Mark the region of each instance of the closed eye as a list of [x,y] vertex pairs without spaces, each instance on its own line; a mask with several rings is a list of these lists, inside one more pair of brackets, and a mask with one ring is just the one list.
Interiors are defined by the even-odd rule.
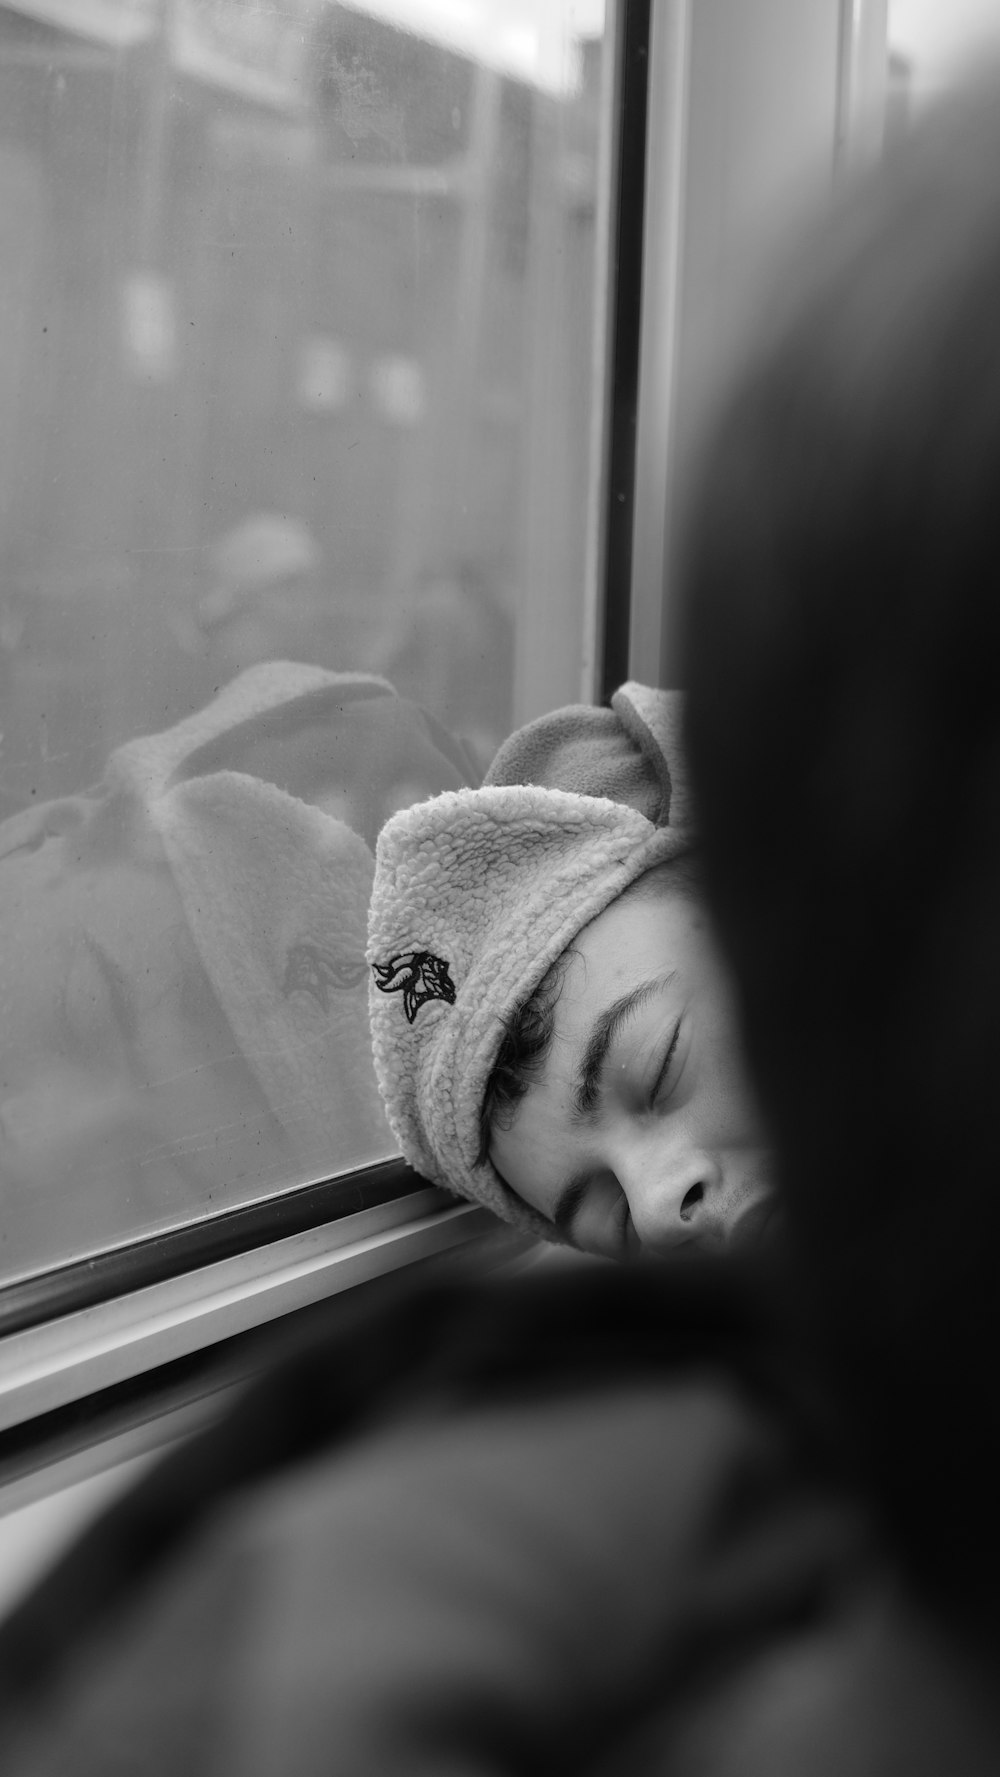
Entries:
[[656,1104],[669,1085],[672,1065],[680,1034],[681,1021],[679,1018],[675,1024],[664,1055],[651,1089],[650,1096],[651,1106]]

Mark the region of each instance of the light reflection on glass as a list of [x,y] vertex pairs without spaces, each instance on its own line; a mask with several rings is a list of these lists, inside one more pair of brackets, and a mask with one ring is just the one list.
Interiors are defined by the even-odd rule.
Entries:
[[601,379],[602,250],[610,25],[595,0],[428,0],[354,6],[302,0],[265,10],[245,0],[20,0],[0,6],[0,1279],[391,1153],[368,1059],[363,937],[372,848],[382,819],[413,799],[476,780],[509,727],[535,713],[540,681],[554,705],[579,695],[588,528],[594,501],[591,416]]

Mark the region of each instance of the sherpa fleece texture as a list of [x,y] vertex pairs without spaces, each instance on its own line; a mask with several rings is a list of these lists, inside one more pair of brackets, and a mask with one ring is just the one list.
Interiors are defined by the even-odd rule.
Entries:
[[690,849],[691,832],[680,743],[681,696],[629,683],[616,692],[610,710],[577,705],[531,724],[504,743],[481,788],[440,795],[393,816],[380,834],[369,924],[370,1004],[376,1071],[394,1134],[411,1165],[433,1182],[488,1206],[496,1215],[538,1237],[559,1240],[555,1225],[512,1193],[488,1159],[480,1161],[482,1103],[507,1022],[581,930],[647,870]]

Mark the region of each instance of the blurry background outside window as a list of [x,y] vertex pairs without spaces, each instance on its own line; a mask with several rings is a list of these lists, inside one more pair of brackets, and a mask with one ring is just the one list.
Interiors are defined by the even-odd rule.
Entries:
[[984,56],[1000,57],[1000,4],[995,0],[906,0],[888,0],[889,75],[887,133],[890,145],[894,135],[905,129],[907,120],[968,74]]
[[0,0],[0,1281],[391,1153],[368,1059],[363,929],[375,833],[394,807],[476,779],[510,726],[585,688],[598,462],[613,100],[613,23],[600,0],[357,0],[282,0]]

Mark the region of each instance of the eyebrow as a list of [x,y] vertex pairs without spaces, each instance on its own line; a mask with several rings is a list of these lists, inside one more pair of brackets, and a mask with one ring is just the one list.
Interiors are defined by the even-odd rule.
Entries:
[[[604,1063],[623,1026],[674,978],[675,971],[666,971],[634,988],[602,1012],[596,1020],[583,1056],[574,1095],[574,1117],[584,1121],[590,1117],[600,1095]],[[577,1213],[587,1194],[592,1176],[589,1170],[574,1175],[560,1192],[552,1214],[554,1224],[564,1236],[569,1237]]]
[[574,1093],[574,1120],[589,1120],[600,1096],[604,1067],[609,1053],[624,1027],[636,1013],[663,989],[673,977],[675,971],[668,971],[641,983],[604,1010],[596,1020],[585,1048]]

